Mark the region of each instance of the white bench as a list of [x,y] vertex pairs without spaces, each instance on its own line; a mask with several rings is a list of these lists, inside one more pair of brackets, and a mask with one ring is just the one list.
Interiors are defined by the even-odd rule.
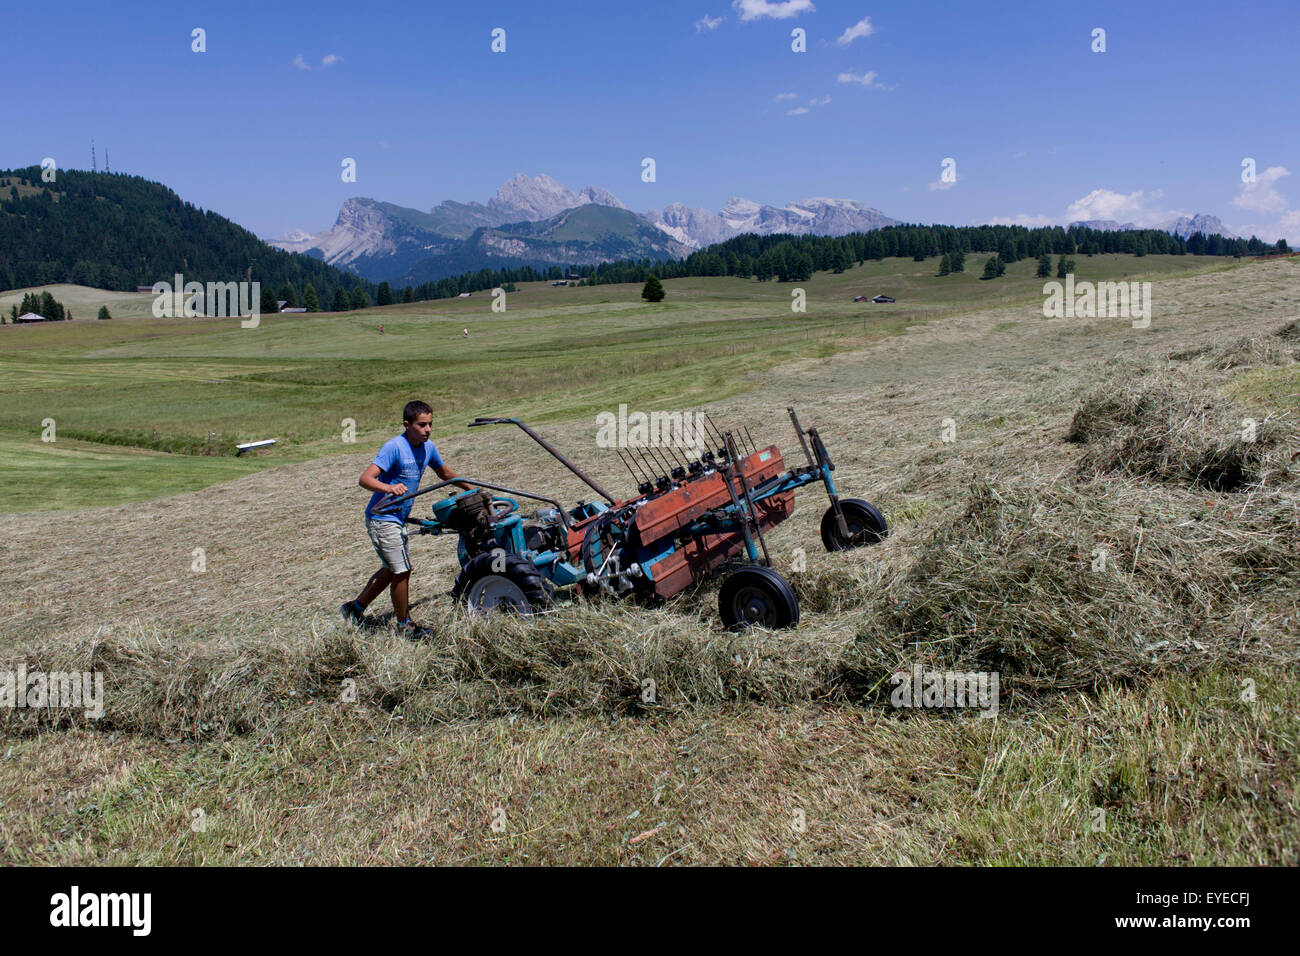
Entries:
[[276,443],[276,439],[269,439],[237,444],[237,456],[241,455],[248,450],[271,446]]

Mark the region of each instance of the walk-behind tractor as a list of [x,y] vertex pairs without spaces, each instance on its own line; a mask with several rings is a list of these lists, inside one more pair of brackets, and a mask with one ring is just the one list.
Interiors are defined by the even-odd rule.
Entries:
[[[839,499],[832,476],[834,466],[816,428],[803,429],[792,407],[788,413],[809,464],[787,470],[777,446],[755,447],[746,430],[719,430],[706,415],[703,433],[714,446],[692,459],[671,446],[632,448],[617,452],[638,486],[636,496],[618,501],[528,426],[513,418],[476,418],[468,427],[502,424],[516,425],[602,497],[565,510],[555,498],[462,477],[453,480],[476,486],[436,502],[430,519],[406,518],[426,534],[458,533],[461,569],[452,592],[472,610],[509,609],[528,615],[551,607],[561,593],[631,597],[651,602],[667,599],[702,579],[724,575],[719,596],[719,615],[728,627],[755,625],[776,628],[794,626],[799,620],[798,601],[788,581],[774,569],[764,536],[792,513],[795,489],[822,481],[831,502],[821,521],[821,537],[826,550],[837,551],[875,543],[887,534],[887,523],[877,508],[863,499]],[[392,512],[404,501],[440,490],[452,482],[444,482],[381,502],[377,510]],[[525,516],[517,499],[528,499],[544,506]]]

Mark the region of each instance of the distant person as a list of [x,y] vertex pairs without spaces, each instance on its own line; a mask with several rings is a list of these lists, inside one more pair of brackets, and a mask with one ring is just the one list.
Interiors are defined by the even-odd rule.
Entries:
[[[404,433],[387,441],[359,478],[359,485],[373,493],[365,512],[366,526],[372,544],[382,563],[355,600],[341,605],[343,618],[355,624],[363,624],[366,608],[388,586],[398,629],[412,641],[432,637],[432,630],[409,620],[409,580],[411,569],[407,546],[406,520],[412,508],[411,501],[404,502],[395,514],[375,514],[374,509],[385,498],[417,490],[425,467],[430,466],[444,482],[460,476],[445,465],[431,439],[431,407],[424,402],[416,400],[407,403],[403,410]],[[469,484],[457,483],[466,490],[473,490]]]
[[384,327],[382,324],[379,326],[379,330],[380,334],[384,334]]
[[469,333],[467,328],[466,328],[464,329],[463,330],[464,336],[466,336],[467,337]]

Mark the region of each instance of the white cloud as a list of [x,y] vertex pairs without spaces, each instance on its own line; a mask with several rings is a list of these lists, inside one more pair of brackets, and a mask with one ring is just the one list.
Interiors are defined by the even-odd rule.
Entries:
[[1139,227],[1151,227],[1175,217],[1175,213],[1149,205],[1163,197],[1163,191],[1158,189],[1148,194],[1140,189],[1127,195],[1099,188],[1072,203],[1068,208],[1065,215],[1064,223],[1082,220],[1114,220],[1122,223],[1131,221]]
[[[1157,189],[1150,192],[1140,190],[1125,194],[1102,188],[1098,188],[1071,203],[1063,216],[1051,216],[1021,213],[1011,217],[997,217],[987,221],[992,225],[1021,225],[1031,228],[1055,225],[1067,226],[1070,222],[1093,220],[1112,220],[1122,223],[1133,222],[1138,228],[1152,228],[1183,215],[1182,211],[1162,209],[1153,204],[1163,197],[1163,190]],[[932,183],[930,188],[943,188]]]
[[855,83],[863,86],[875,88],[880,88],[881,84],[875,83],[878,75],[875,71],[871,71],[861,74],[850,72],[843,72],[837,75],[836,82],[842,84],[850,84]]
[[1253,236],[1272,244],[1279,238],[1285,238],[1293,248],[1300,245],[1300,210],[1289,210],[1272,223],[1225,223],[1229,231],[1245,238]]
[[332,53],[322,57],[322,67],[327,67],[337,62],[341,62],[343,58],[340,56]]
[[952,181],[937,180],[928,184],[928,189],[932,191],[949,189],[956,185],[957,179],[950,180]]
[[1279,212],[1287,208],[1288,202],[1274,187],[1275,183],[1283,177],[1290,175],[1289,169],[1282,166],[1274,166],[1266,169],[1257,175],[1253,183],[1242,183],[1239,194],[1232,200],[1234,207],[1267,213]]
[[724,17],[711,18],[706,14],[703,18],[695,23],[696,33],[710,31],[716,28],[724,21]]
[[1282,216],[1270,231],[1274,234],[1269,237],[1270,241],[1275,241],[1279,238],[1285,238],[1293,246],[1300,245],[1300,210],[1291,210]]
[[[809,100],[807,106],[796,107],[786,111],[790,116],[803,115],[809,112],[811,107],[817,107],[826,105],[831,102],[831,98],[828,94],[820,97],[815,97]],[[777,99],[786,99],[793,98],[795,94],[782,94]]]
[[1230,227],[1242,236],[1254,235],[1270,243],[1284,237],[1292,246],[1300,245],[1300,209],[1289,209],[1287,200],[1274,188],[1274,184],[1283,177],[1291,173],[1284,167],[1270,167],[1257,176],[1255,183],[1242,185],[1239,195],[1234,197],[1233,204],[1238,207],[1266,213],[1279,213],[1278,218],[1270,223],[1252,223],[1235,224]]
[[732,6],[740,15],[741,22],[767,17],[775,19],[784,19],[794,17],[806,12],[815,12],[815,7],[811,0],[783,0],[783,2],[769,2],[769,0],[734,0]]
[[837,45],[846,46],[856,39],[869,36],[876,32],[868,16],[846,29],[835,41]]
[[791,92],[779,93],[774,99],[775,101],[794,100],[798,98],[798,94]]
[[305,61],[301,53],[296,55],[293,61],[294,66],[301,70],[311,70],[310,66]]

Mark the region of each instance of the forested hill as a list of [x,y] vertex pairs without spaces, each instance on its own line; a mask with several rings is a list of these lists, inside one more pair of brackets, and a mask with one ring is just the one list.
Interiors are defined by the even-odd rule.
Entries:
[[265,290],[291,284],[299,291],[311,284],[323,302],[331,302],[336,289],[363,290],[373,299],[374,284],[310,257],[276,250],[245,229],[212,211],[203,211],[158,183],[127,174],[58,170],[56,182],[43,183],[39,167],[0,171],[0,290],[65,282],[125,292],[182,274],[188,282],[260,281]]

